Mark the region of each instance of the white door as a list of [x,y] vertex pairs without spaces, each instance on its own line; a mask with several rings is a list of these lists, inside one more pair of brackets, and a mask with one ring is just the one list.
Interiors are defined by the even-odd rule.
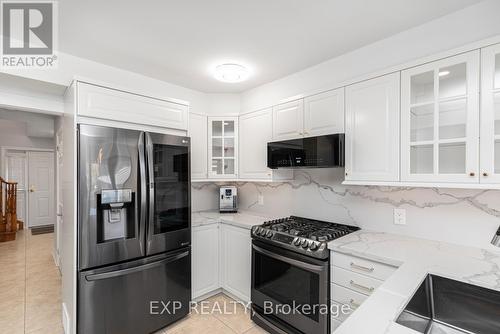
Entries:
[[191,175],[193,179],[207,179],[207,152],[208,148],[207,143],[207,117],[208,116],[190,113],[189,118],[189,135],[191,139]]
[[344,88],[328,91],[323,93],[311,96],[304,99],[304,136],[314,136],[337,133],[344,133]]
[[351,181],[399,181],[399,145],[400,77],[398,72],[352,85],[346,88],[346,150],[345,179]]
[[240,178],[249,179],[272,179],[272,171],[267,166],[267,143],[272,141],[272,108],[267,109],[247,114],[240,116],[239,124],[240,128]]
[[480,165],[480,179],[481,183],[500,183],[500,44],[498,44],[481,50],[481,119],[480,132],[481,136],[480,149],[480,154],[481,158]]
[[479,51],[474,51],[402,71],[401,148],[402,181],[431,182],[477,183],[479,179]]
[[222,267],[222,287],[241,301],[246,302],[250,301],[251,279],[251,235],[248,229],[222,224],[221,229],[221,251],[222,259],[221,263]]
[[55,201],[54,180],[54,152],[29,152],[28,157],[29,173],[28,171],[29,187],[29,219],[28,223],[29,227],[41,226],[46,225],[50,225],[55,223],[54,206]]
[[278,105],[273,108],[273,140],[275,141],[293,138],[298,138],[303,136],[304,117],[303,106],[303,99],[298,100]]
[[18,182],[17,189],[17,204],[16,202],[17,219],[26,223],[26,212],[27,208],[26,206],[27,200],[26,195],[27,197],[27,158],[25,152],[9,152],[6,154],[7,168],[7,173],[6,177],[8,181]]
[[192,228],[192,297],[196,298],[211,292],[220,288],[219,277],[219,224],[212,224],[210,225],[200,226]]

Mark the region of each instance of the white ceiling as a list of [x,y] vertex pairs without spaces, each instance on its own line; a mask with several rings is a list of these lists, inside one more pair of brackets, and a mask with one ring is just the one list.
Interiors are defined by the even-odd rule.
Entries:
[[[266,0],[152,0],[148,1],[128,0],[65,0],[59,2],[60,42],[61,51],[201,91],[225,93],[240,92],[274,80],[439,17],[476,3],[481,0]],[[254,73],[248,81],[236,84],[220,83],[213,78],[210,71],[212,65],[226,61],[238,61],[251,67]]]

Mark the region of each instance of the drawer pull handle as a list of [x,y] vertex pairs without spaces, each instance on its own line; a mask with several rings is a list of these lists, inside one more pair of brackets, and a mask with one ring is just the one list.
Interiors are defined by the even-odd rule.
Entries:
[[353,262],[351,262],[350,265],[352,268],[368,272],[372,272],[374,271],[374,267],[370,268],[364,266],[358,265]]
[[367,291],[367,292],[371,293],[375,290],[374,289],[373,287],[368,287],[361,285],[357,283],[352,280],[350,281],[350,285],[356,288]]
[[350,299],[350,300],[349,304],[355,309],[359,307],[361,305],[358,303],[356,303],[354,299]]

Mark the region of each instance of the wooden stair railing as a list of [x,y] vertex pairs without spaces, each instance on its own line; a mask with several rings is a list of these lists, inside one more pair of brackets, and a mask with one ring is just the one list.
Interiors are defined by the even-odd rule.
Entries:
[[17,217],[17,182],[9,182],[0,177],[0,242],[10,241],[15,240],[17,231],[19,227],[22,227],[22,223],[18,222]]

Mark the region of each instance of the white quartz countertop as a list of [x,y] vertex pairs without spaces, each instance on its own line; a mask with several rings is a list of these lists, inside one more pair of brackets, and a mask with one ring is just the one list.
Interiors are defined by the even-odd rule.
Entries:
[[395,321],[423,280],[429,273],[493,289],[500,290],[500,253],[495,250],[490,250],[468,247],[392,234],[362,230],[330,242],[328,247],[334,251],[361,257],[400,267],[335,331],[335,334],[404,334],[414,334],[418,332],[399,325]]
[[235,226],[249,229],[250,230],[253,226],[262,224],[266,221],[278,218],[276,217],[263,216],[253,212],[241,211],[237,213],[221,213],[217,211],[203,211],[199,212],[192,212],[192,227],[212,224],[217,223],[224,223]]

